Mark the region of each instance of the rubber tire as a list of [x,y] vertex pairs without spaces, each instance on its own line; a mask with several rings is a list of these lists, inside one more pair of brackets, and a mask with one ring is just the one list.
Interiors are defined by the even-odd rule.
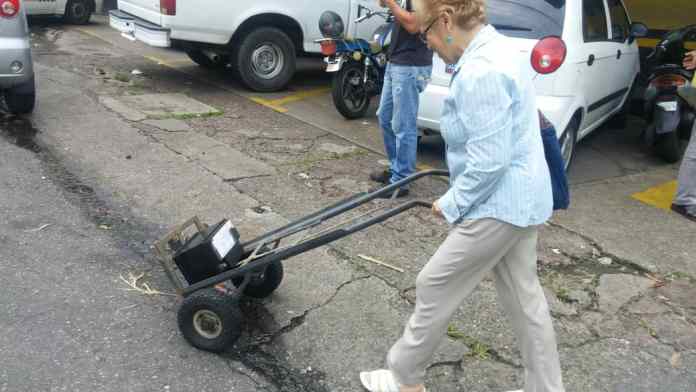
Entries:
[[[268,297],[280,286],[284,276],[284,271],[282,262],[276,261],[269,264],[263,274],[263,278],[253,278],[244,289],[243,295],[254,298],[261,299]],[[232,279],[232,283],[238,288],[243,282],[243,277]]]
[[14,114],[27,114],[32,112],[35,106],[36,91],[35,88],[35,80],[33,76],[30,80],[23,84],[4,91],[4,96],[6,105],[9,111]]
[[[241,40],[232,57],[235,73],[243,84],[250,89],[259,92],[274,92],[284,89],[290,81],[294,75],[296,67],[296,49],[294,44],[287,34],[278,28],[270,27],[260,27],[246,34]],[[263,79],[256,76],[253,72],[251,66],[251,57],[255,48],[265,42],[270,42],[279,46],[285,58],[285,66],[278,76],[272,79]]]
[[357,68],[362,68],[360,71],[364,78],[364,67],[360,62],[350,61],[343,66],[340,71],[336,73],[332,79],[332,96],[334,104],[339,113],[347,119],[356,119],[364,117],[370,105],[370,97],[366,99],[364,104],[360,106],[358,110],[351,110],[345,103],[343,99],[343,79],[348,72]]
[[[82,25],[89,23],[93,11],[91,2],[87,0],[69,0],[66,6],[66,10],[64,16],[65,20],[69,23],[73,24]],[[83,5],[85,13],[81,15],[76,15],[74,12],[73,5]]]
[[564,131],[559,140],[561,144],[561,151],[562,155],[564,154],[562,141],[567,137],[569,132],[572,132],[573,138],[571,145],[568,147],[572,148],[571,154],[567,162],[563,156],[566,173],[570,169],[575,155],[577,144],[577,134],[579,126],[579,122],[577,118],[573,118]]
[[220,60],[216,61],[212,60],[200,50],[194,49],[186,51],[189,58],[194,62],[200,66],[204,68],[211,69],[220,69],[225,67],[229,61],[229,57],[224,55],[220,55]]
[[674,163],[678,162],[681,158],[681,154],[680,139],[678,132],[674,131],[667,134],[657,136],[656,149],[657,155],[665,161],[669,163]]
[[[202,350],[217,353],[225,351],[238,340],[242,332],[243,316],[239,308],[237,297],[225,294],[213,288],[208,288],[196,292],[185,298],[178,310],[178,326],[185,339],[193,346]],[[196,312],[204,309],[215,313],[222,320],[222,331],[219,337],[212,339],[201,336],[196,330],[193,324],[193,318]]]

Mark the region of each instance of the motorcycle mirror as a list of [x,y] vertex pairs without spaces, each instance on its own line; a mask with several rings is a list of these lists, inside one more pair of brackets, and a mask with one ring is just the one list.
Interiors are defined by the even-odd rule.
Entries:
[[649,31],[648,27],[644,24],[642,23],[636,22],[631,24],[629,43],[633,43],[633,41],[637,38],[644,38],[648,36],[649,32]]

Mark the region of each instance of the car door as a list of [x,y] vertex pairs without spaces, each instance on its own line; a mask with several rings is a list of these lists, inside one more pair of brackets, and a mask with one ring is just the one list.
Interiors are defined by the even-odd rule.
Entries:
[[616,45],[610,39],[609,19],[605,0],[583,0],[583,14],[582,23],[583,37],[581,62],[579,65],[581,70],[582,86],[586,102],[586,113],[583,126],[579,136],[583,135],[593,129],[595,124],[610,111],[611,96],[617,83],[611,79],[615,77],[611,72],[617,56]]
[[607,0],[610,20],[610,30],[611,40],[615,47],[616,56],[612,66],[612,72],[614,84],[614,95],[615,99],[610,103],[610,111],[617,111],[627,95],[632,84],[639,69],[639,54],[637,44],[630,39],[630,35],[631,23],[625,8],[621,0]]

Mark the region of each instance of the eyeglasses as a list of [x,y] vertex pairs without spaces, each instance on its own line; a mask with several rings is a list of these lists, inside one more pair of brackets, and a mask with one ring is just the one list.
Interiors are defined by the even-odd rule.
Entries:
[[438,17],[433,20],[423,32],[419,34],[419,37],[422,42],[426,44],[428,43],[428,33],[429,31],[435,24],[440,18]]

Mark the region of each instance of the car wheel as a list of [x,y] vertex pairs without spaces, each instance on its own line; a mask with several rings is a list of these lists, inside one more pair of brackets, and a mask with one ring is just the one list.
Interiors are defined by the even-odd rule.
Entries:
[[279,29],[272,27],[262,27],[252,31],[243,38],[236,51],[233,59],[237,74],[241,80],[248,88],[260,92],[269,92],[281,90],[288,84],[294,74],[296,66],[296,55],[295,46],[286,33]]
[[18,114],[26,114],[32,112],[35,106],[35,80],[33,76],[30,80],[23,84],[4,91],[5,102],[8,109],[11,113]]
[[565,170],[568,171],[573,159],[575,154],[575,150],[577,139],[577,134],[579,125],[579,121],[577,119],[573,119],[568,125],[566,129],[563,133],[559,140],[559,143],[561,147],[561,151],[564,163]]
[[229,56],[225,55],[218,54],[213,58],[210,57],[202,51],[197,49],[187,50],[186,52],[190,59],[200,66],[204,68],[214,69],[219,68],[224,68],[228,64],[230,60]]
[[91,3],[87,0],[69,0],[66,6],[66,11],[64,17],[68,23],[77,24],[83,25],[88,23],[91,17],[93,11]]

